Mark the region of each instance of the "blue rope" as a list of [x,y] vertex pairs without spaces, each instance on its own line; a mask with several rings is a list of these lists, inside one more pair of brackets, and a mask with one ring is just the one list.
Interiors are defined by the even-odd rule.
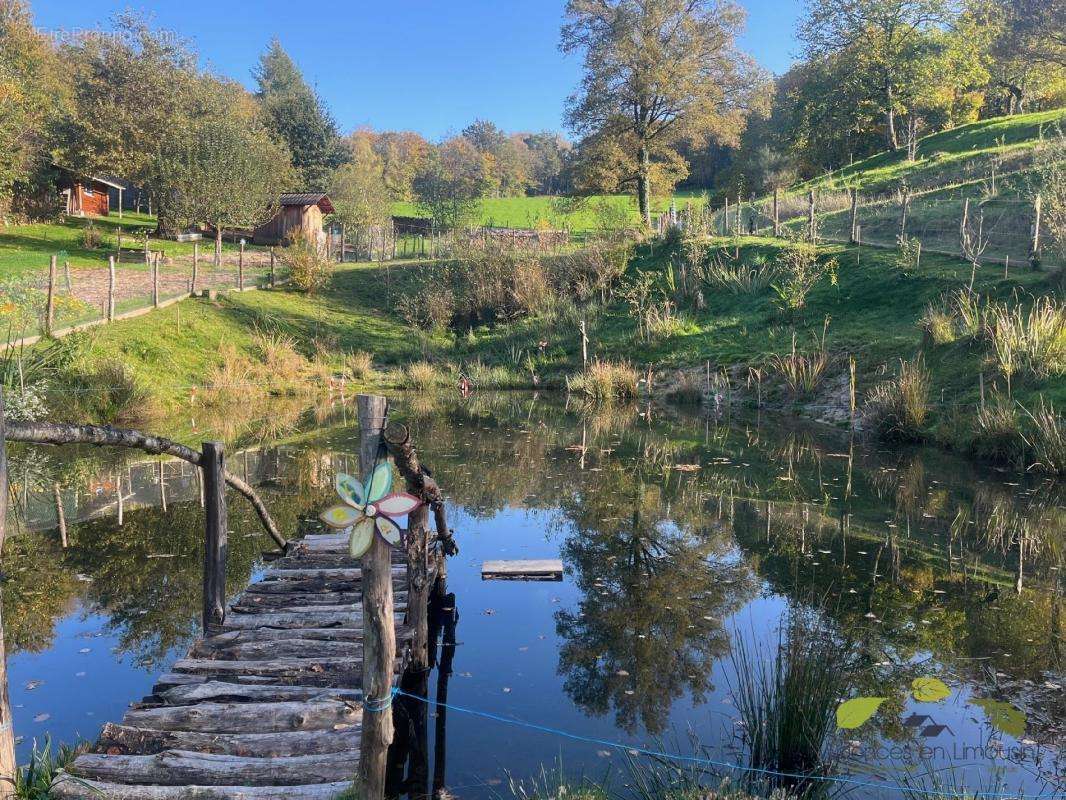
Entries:
[[[868,788],[955,799],[959,797],[959,792],[922,789],[896,784],[861,780],[839,776],[827,776],[782,772],[761,768],[743,766],[738,764],[695,756],[676,754],[573,733],[564,730],[466,707],[435,701],[394,688],[393,695],[398,695],[421,701],[429,705],[436,705],[447,709],[574,740],[662,759],[761,774],[774,777],[801,780],[819,780],[843,784],[858,788]],[[1018,792],[998,793],[988,792],[968,795],[974,799],[981,798],[985,800],[1021,800],[1026,796]],[[1029,795],[1035,798],[1045,795]]]
[[376,713],[380,713],[389,709],[393,704],[394,697],[398,694],[404,694],[397,688],[393,688],[386,697],[378,699],[364,699],[362,704],[365,711]]

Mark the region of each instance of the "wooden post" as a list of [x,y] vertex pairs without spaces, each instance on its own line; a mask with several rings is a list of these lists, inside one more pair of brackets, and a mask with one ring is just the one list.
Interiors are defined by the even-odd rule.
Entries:
[[195,241],[193,243],[193,256],[192,273],[191,284],[191,294],[195,295],[197,290],[198,267],[199,261],[199,242]]
[[154,308],[159,308],[159,266],[160,254],[156,253],[152,260],[152,303]]
[[118,192],[118,216],[120,220],[123,215],[123,189],[119,187]]
[[274,247],[270,246],[270,285],[272,289],[276,286],[276,255]]
[[146,229],[144,236],[144,254],[145,264],[150,266],[149,232]]
[[62,548],[66,549],[68,545],[66,519],[62,499],[61,489],[58,483],[53,483],[53,489],[54,501],[56,510],[57,524],[61,542]]
[[[380,536],[374,535],[370,551],[361,559],[362,574],[364,637],[363,685],[364,709],[359,768],[356,787],[359,797],[376,800],[383,797],[388,749],[394,738],[391,705],[393,668],[395,656],[394,600],[391,573],[391,548]],[[360,471],[362,476],[369,476],[378,462],[387,408],[386,398],[374,395],[358,395],[357,404],[360,433]]]
[[120,226],[116,233],[117,240],[116,241],[116,253],[115,257],[116,263],[121,263],[122,239],[122,230]]
[[69,261],[65,259],[64,264],[64,275],[66,288],[68,296],[73,295]]
[[965,255],[965,248],[963,245],[966,239],[967,234],[969,210],[969,198],[965,198],[964,202],[960,227],[960,251],[964,257]]
[[775,237],[779,237],[781,232],[779,210],[779,201],[780,191],[779,187],[775,187],[773,197],[773,234]]
[[1041,243],[1040,242],[1040,234],[1042,211],[1042,200],[1041,195],[1037,194],[1034,199],[1034,221],[1032,229],[1032,235],[1030,251],[1030,261],[1035,263],[1039,256]]
[[808,239],[811,243],[815,243],[816,239],[815,197],[814,190],[808,191]]
[[906,227],[910,198],[910,188],[905,186],[902,190],[901,197],[901,207],[900,230],[899,235],[901,238],[906,236]]
[[224,448],[221,442],[209,441],[202,444],[202,464],[205,498],[205,541],[203,583],[203,628],[205,637],[220,634],[225,617],[225,601],[226,567],[228,552],[228,524],[225,494],[224,463]]
[[338,261],[343,264],[345,260],[346,240],[346,229],[342,224],[341,228],[340,251]]
[[115,256],[109,257],[108,294],[106,304],[106,317],[108,322],[113,322],[115,318],[115,285],[116,279]]
[[580,325],[581,340],[582,358],[583,367],[587,367],[588,357],[588,344],[587,327],[585,318],[582,318]]
[[727,237],[729,230],[729,217],[730,219],[729,200],[728,195],[726,195],[724,199],[724,204],[722,226],[722,235]]
[[49,276],[47,292],[46,308],[45,331],[46,335],[51,336],[54,324],[54,298],[57,268],[57,257],[53,254],[50,258]]
[[850,189],[851,210],[850,215],[850,225],[849,242],[853,244],[857,243],[858,227],[858,190],[855,186]]
[[[0,798],[14,798],[14,779],[17,772],[17,765],[15,753],[15,740],[8,688],[8,681],[6,667],[6,650],[3,634],[2,608],[0,611]],[[2,563],[2,554],[3,544],[6,537],[6,524],[9,493],[5,437],[4,395],[0,389],[0,563]]]
[[238,289],[243,292],[244,286],[244,264],[245,242],[242,237],[239,244],[238,267]]

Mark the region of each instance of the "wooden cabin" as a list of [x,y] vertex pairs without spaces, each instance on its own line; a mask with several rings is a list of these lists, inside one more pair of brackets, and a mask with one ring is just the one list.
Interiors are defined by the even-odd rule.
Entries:
[[269,221],[255,229],[252,242],[259,245],[281,245],[290,241],[300,232],[310,241],[323,242],[325,238],[323,227],[323,220],[326,215],[333,213],[334,209],[328,196],[324,193],[293,193],[280,195],[278,211]]
[[110,209],[110,191],[115,190],[123,190],[125,187],[111,180],[96,176],[81,175],[66,168],[57,166],[58,174],[56,182],[57,189],[64,203],[64,210],[67,215],[78,216],[108,216]]

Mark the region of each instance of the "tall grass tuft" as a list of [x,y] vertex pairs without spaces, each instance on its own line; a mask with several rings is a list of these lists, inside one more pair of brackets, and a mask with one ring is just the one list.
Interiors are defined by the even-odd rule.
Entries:
[[795,333],[793,335],[791,352],[783,356],[774,354],[769,365],[784,382],[793,400],[813,395],[821,385],[825,377],[829,364],[829,355],[824,346],[824,335],[822,345],[819,350],[809,355],[797,351]]
[[815,778],[830,772],[831,764],[827,762],[827,746],[836,724],[836,710],[842,698],[850,694],[852,666],[851,643],[840,639],[817,612],[793,610],[782,626],[775,646],[749,642],[739,636],[734,637],[732,656],[734,677],[730,681],[731,696],[743,723],[744,743],[749,755],[749,766],[755,769],[810,777],[806,779],[762,776],[749,778],[758,793],[763,794],[775,789],[786,788],[808,795],[817,793],[820,783]]
[[582,372],[567,378],[567,388],[570,393],[582,395],[595,402],[608,403],[618,400],[626,400],[636,396],[639,377],[635,369],[627,363],[596,359]]
[[1066,474],[1066,418],[1056,413],[1053,404],[1047,403],[1041,398],[1040,408],[1035,413],[1026,409],[1025,412],[1031,423],[1030,429],[1025,439],[1030,448],[1035,459],[1033,466],[1045,472],[1061,475]]
[[416,362],[407,366],[404,372],[404,384],[406,388],[422,391],[431,391],[451,384],[450,376],[443,370],[428,362]]
[[122,425],[133,425],[150,420],[156,413],[149,391],[130,368],[121,361],[112,359],[86,367],[73,369],[69,372],[63,392],[68,401],[61,405],[63,416],[82,422],[86,419]]
[[1017,408],[1009,399],[995,392],[988,402],[981,405],[977,410],[970,450],[973,455],[994,461],[1014,463],[1018,462],[1023,455],[1025,442],[1021,429],[1021,423]]
[[1043,378],[1053,375],[1066,374],[1066,305],[1050,297],[1040,297],[1026,310],[1020,305],[996,303],[989,304],[986,314],[985,333],[997,367],[1004,376],[1009,377],[1020,372]]
[[957,337],[955,319],[949,311],[940,306],[930,305],[926,310],[919,324],[925,335],[926,341],[934,345],[942,345],[949,344],[955,341]]
[[[48,800],[52,797],[51,786],[60,771],[66,767],[80,753],[80,748],[67,745],[62,745],[53,751],[51,741],[46,739],[43,746],[39,748],[35,740],[29,762],[17,768],[11,789],[13,796],[19,800]],[[81,784],[85,782],[67,775],[63,780]]]
[[361,381],[367,381],[374,375],[373,357],[370,353],[363,351],[356,351],[348,355],[346,361],[347,370],[349,374],[354,380]]
[[902,441],[916,441],[922,438],[922,429],[928,415],[928,397],[930,385],[930,376],[920,356],[912,361],[900,361],[900,374],[894,379],[880,384],[872,390],[864,406],[863,415],[868,427],[883,439]]
[[750,263],[725,256],[725,258],[717,257],[700,266],[697,272],[699,279],[707,286],[736,294],[754,295],[767,290],[780,275],[780,270],[761,256],[756,256]]

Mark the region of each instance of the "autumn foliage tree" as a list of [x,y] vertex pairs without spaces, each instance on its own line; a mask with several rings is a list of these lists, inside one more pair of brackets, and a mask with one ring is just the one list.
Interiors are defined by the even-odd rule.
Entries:
[[646,224],[650,224],[650,200],[655,162],[677,162],[676,143],[718,137],[734,140],[741,127],[744,90],[750,78],[749,60],[739,52],[735,43],[744,19],[742,9],[727,0],[568,0],[560,47],[565,53],[582,53],[585,71],[579,90],[568,100],[567,123],[582,136],[596,136],[600,157],[608,147],[617,149],[620,182],[635,187],[640,212]]

